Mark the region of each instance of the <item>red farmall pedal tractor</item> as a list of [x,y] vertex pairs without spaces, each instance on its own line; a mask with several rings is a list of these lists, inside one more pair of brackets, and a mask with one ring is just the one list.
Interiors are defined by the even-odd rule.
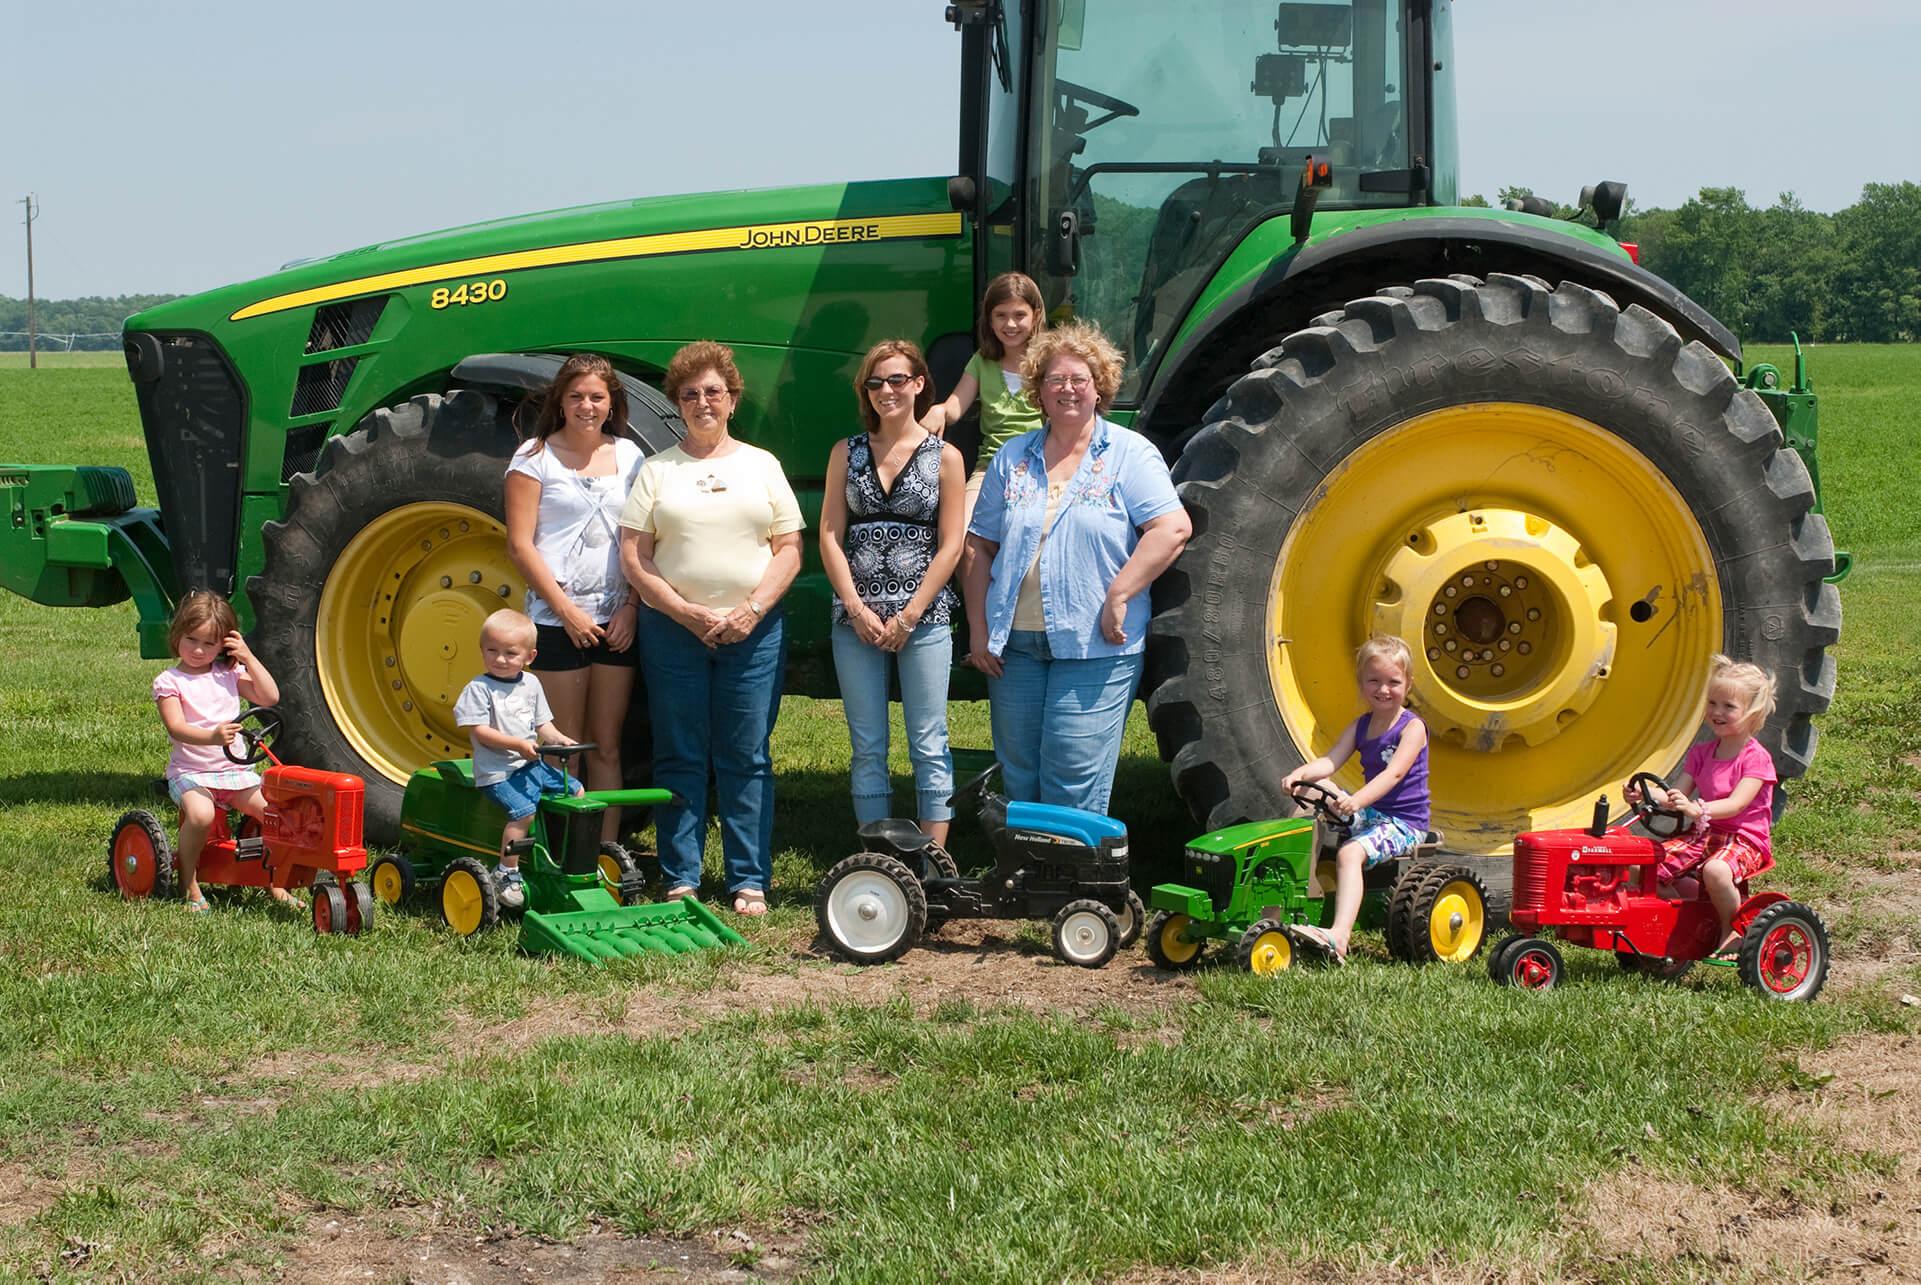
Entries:
[[[1606,796],[1597,801],[1592,825],[1586,829],[1522,833],[1514,840],[1512,925],[1521,934],[1508,937],[1489,954],[1490,973],[1501,984],[1546,991],[1561,981],[1563,958],[1550,936],[1564,943],[1612,951],[1623,968],[1673,979],[1713,952],[1721,935],[1717,913],[1706,897],[1663,897],[1657,887],[1657,866],[1665,854],[1660,839],[1674,837],[1687,822],[1680,814],[1655,805],[1668,794],[1665,780],[1644,771],[1630,779],[1641,795],[1633,814],[1654,837],[1633,833],[1625,825],[1608,827]],[[1750,895],[1743,883],[1743,899],[1731,923],[1740,936],[1738,966],[1742,980],[1765,995],[1782,1000],[1812,1000],[1823,985],[1830,961],[1826,926],[1815,911],[1774,891]]]
[[[253,708],[242,715],[241,753],[227,746],[227,758],[245,765],[273,761],[262,775],[266,810],[263,824],[244,817],[237,832],[229,824],[226,809],[218,809],[199,859],[196,876],[203,883],[229,886],[291,889],[311,886],[313,923],[315,932],[357,934],[372,926],[374,903],[366,884],[348,880],[368,862],[362,842],[363,782],[358,776],[285,765],[267,747],[280,725],[278,714]],[[175,859],[165,831],[153,813],[138,808],[125,813],[116,824],[110,844],[110,873],[115,888],[128,899],[168,896],[175,886]]]

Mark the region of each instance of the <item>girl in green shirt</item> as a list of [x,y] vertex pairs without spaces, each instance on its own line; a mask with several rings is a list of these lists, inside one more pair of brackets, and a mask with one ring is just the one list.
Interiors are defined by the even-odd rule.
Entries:
[[1001,446],[1014,437],[1042,426],[1040,410],[1023,389],[1021,369],[1030,339],[1039,330],[1044,304],[1039,288],[1031,278],[1019,272],[1006,272],[990,282],[983,299],[977,325],[979,347],[947,399],[933,406],[921,423],[928,431],[938,434],[965,414],[978,396],[981,401],[981,444],[965,492],[965,517],[970,517],[987,467]]

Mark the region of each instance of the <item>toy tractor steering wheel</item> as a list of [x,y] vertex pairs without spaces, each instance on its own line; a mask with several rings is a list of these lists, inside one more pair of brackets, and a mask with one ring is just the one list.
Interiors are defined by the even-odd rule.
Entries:
[[269,743],[278,736],[283,724],[282,716],[274,709],[262,707],[250,707],[241,713],[235,721],[243,725],[236,738],[240,743],[240,750],[237,754],[233,743],[222,745],[222,752],[230,762],[247,766],[258,764],[269,757]]
[[1290,797],[1299,805],[1308,809],[1320,819],[1332,825],[1347,826],[1352,819],[1341,814],[1332,804],[1342,795],[1319,781],[1313,782],[1298,782],[1289,788]]
[[1650,772],[1635,772],[1629,779],[1628,785],[1639,791],[1641,798],[1634,806],[1636,817],[1649,834],[1658,839],[1671,839],[1685,832],[1691,823],[1684,814],[1668,807],[1655,805],[1652,801],[1656,789],[1663,798],[1671,788],[1663,777]]
[[990,779],[1001,770],[1001,764],[997,761],[956,789],[947,801],[949,807],[958,809],[973,796],[983,791]]
[[573,743],[545,743],[538,746],[541,757],[553,757],[563,760],[599,748],[596,742],[575,742]]

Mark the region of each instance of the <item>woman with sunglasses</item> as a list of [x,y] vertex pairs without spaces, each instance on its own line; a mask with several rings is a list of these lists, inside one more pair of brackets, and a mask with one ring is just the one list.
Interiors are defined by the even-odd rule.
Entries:
[[773,780],[770,740],[779,705],[786,642],[779,602],[799,570],[802,519],[796,499],[775,455],[731,437],[729,426],[744,387],[731,349],[708,340],[680,348],[668,365],[664,391],[677,401],[687,432],[682,442],[645,460],[621,516],[621,567],[641,598],[637,629],[652,718],[655,785],[675,791],[676,802],[655,809],[657,837],[668,898],[694,896],[701,881],[709,769],[715,776],[726,881],[736,914],[764,915],[771,872]]
[[1034,337],[1022,367],[1024,392],[1043,412],[1043,427],[1010,440],[991,462],[968,530],[969,554],[963,580],[971,650],[966,661],[987,674],[993,740],[1010,798],[1106,812],[1126,721],[1141,674],[1150,585],[1178,556],[1192,530],[1159,451],[1141,435],[1101,417],[1121,385],[1122,356],[1096,326],[1079,320]]
[[837,597],[832,605],[832,648],[852,749],[851,787],[856,820],[862,824],[893,815],[888,767],[890,656],[897,668],[921,829],[944,845],[952,813],[947,801],[954,788],[946,718],[955,598],[949,584],[963,547],[965,469],[959,451],[919,425],[933,400],[927,366],[919,348],[907,340],[885,340],[868,351],[853,382],[865,431],[836,444],[830,455],[821,518],[821,561]]

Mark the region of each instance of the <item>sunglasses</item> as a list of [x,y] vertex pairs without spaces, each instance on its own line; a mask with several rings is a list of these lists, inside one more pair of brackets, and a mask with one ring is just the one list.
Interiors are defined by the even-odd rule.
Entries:
[[878,390],[884,385],[890,388],[898,390],[920,376],[903,373],[895,373],[885,376],[869,376],[863,382],[863,386],[870,391]]

